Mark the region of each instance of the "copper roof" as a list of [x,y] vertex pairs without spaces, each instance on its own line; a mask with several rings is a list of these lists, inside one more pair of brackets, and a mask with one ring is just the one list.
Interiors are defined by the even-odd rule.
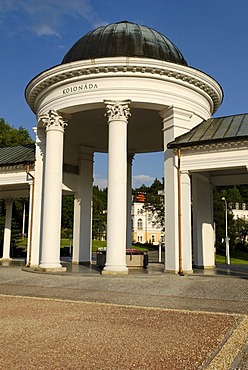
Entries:
[[10,147],[0,148],[0,166],[12,165],[21,164],[29,164],[34,163],[35,159],[35,144],[25,144],[27,145],[23,145],[12,147]]
[[223,142],[229,142],[241,140],[248,140],[248,114],[241,114],[237,115],[229,116],[226,117],[212,118],[205,120],[188,132],[178,137],[172,142],[170,142],[167,146],[168,149],[177,148],[190,147],[202,145],[206,145]]
[[148,27],[125,21],[121,21],[121,22],[105,25],[89,32],[77,41],[68,52],[63,59],[61,64],[67,63],[80,60],[93,59],[107,57],[118,57],[116,56],[151,58],[171,62],[183,65],[187,65],[187,63],[180,51],[169,39],[162,34]]

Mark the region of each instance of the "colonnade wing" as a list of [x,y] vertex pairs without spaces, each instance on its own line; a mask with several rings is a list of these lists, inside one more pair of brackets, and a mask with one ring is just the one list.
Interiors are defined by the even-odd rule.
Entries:
[[188,148],[181,148],[181,173],[186,172],[190,174],[191,178],[191,188],[193,225],[193,245],[194,265],[205,268],[209,268],[214,267],[215,263],[214,258],[215,235],[214,230],[213,207],[213,187],[218,186],[228,186],[242,184],[248,184],[247,157],[248,153],[248,149],[244,142],[238,144],[232,143],[223,145]]

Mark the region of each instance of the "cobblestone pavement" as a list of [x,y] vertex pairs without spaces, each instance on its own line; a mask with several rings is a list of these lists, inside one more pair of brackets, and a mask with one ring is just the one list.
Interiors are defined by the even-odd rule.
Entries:
[[[18,267],[0,267],[0,298],[1,322],[1,356],[5,361],[0,363],[0,369],[30,369],[34,368],[59,369],[181,369],[191,370],[196,369],[228,370],[233,369],[248,369],[248,279],[242,274],[238,277],[201,276],[197,275],[179,277],[171,274],[132,274],[125,276],[102,276],[98,274],[74,274],[56,275],[29,273],[22,270]],[[37,345],[44,344],[44,351],[37,352]],[[28,336],[22,335],[28,332]]]

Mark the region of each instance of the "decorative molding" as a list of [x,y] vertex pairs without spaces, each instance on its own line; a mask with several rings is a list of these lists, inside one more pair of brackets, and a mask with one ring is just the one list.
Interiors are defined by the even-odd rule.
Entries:
[[201,171],[205,170],[210,171],[217,169],[238,168],[246,168],[247,164],[248,152],[248,148],[244,147],[239,149],[237,147],[236,149],[226,146],[216,150],[216,148],[211,150],[201,150],[187,153],[182,150],[181,153],[181,170],[197,171]]
[[[26,164],[15,164],[11,165],[4,165],[0,166],[0,172],[11,172],[22,171],[26,171]],[[34,168],[34,164],[29,164],[31,170],[35,169]]]
[[205,154],[213,152],[217,152],[215,151],[218,150],[218,152],[229,150],[227,151],[234,151],[247,150],[248,148],[248,142],[244,137],[244,140],[236,141],[227,141],[219,142],[213,143],[215,142],[210,142],[207,144],[202,144],[198,143],[196,146],[188,147],[182,147],[181,150],[181,155],[186,156],[198,154]]
[[45,130],[48,131],[51,129],[56,129],[59,131],[64,131],[65,126],[67,126],[67,119],[58,114],[58,112],[54,110],[50,110],[47,114],[41,115],[39,117],[39,122],[42,122],[43,126],[47,129]]
[[213,104],[213,113],[217,110],[222,101],[223,95],[221,87],[216,81],[206,74],[191,67],[178,65],[170,62],[164,62],[142,58],[129,58],[121,57],[119,58],[101,58],[101,60],[76,61],[69,64],[60,65],[42,73],[32,80],[26,88],[26,98],[32,110],[35,111],[35,102],[39,94],[45,89],[54,85],[63,84],[70,81],[83,81],[85,76],[86,79],[93,78],[106,77],[106,75],[113,76],[123,76],[127,77],[131,76],[144,77],[146,76],[154,79],[158,79],[173,82],[190,88],[210,97]]
[[129,116],[131,116],[129,105],[131,101],[130,100],[122,101],[109,101],[105,100],[104,102],[106,105],[106,111],[105,116],[107,116],[109,122],[113,120],[123,120],[127,121]]

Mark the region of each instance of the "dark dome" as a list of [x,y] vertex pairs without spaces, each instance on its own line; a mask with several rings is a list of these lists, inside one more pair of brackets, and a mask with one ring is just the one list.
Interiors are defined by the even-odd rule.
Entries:
[[69,63],[80,60],[93,59],[107,57],[119,57],[123,56],[128,57],[134,57],[149,58],[176,63],[182,65],[187,65],[186,61],[179,50],[170,40],[160,33],[148,27],[125,21],[106,25],[89,32],[75,43],[65,56],[61,64]]

